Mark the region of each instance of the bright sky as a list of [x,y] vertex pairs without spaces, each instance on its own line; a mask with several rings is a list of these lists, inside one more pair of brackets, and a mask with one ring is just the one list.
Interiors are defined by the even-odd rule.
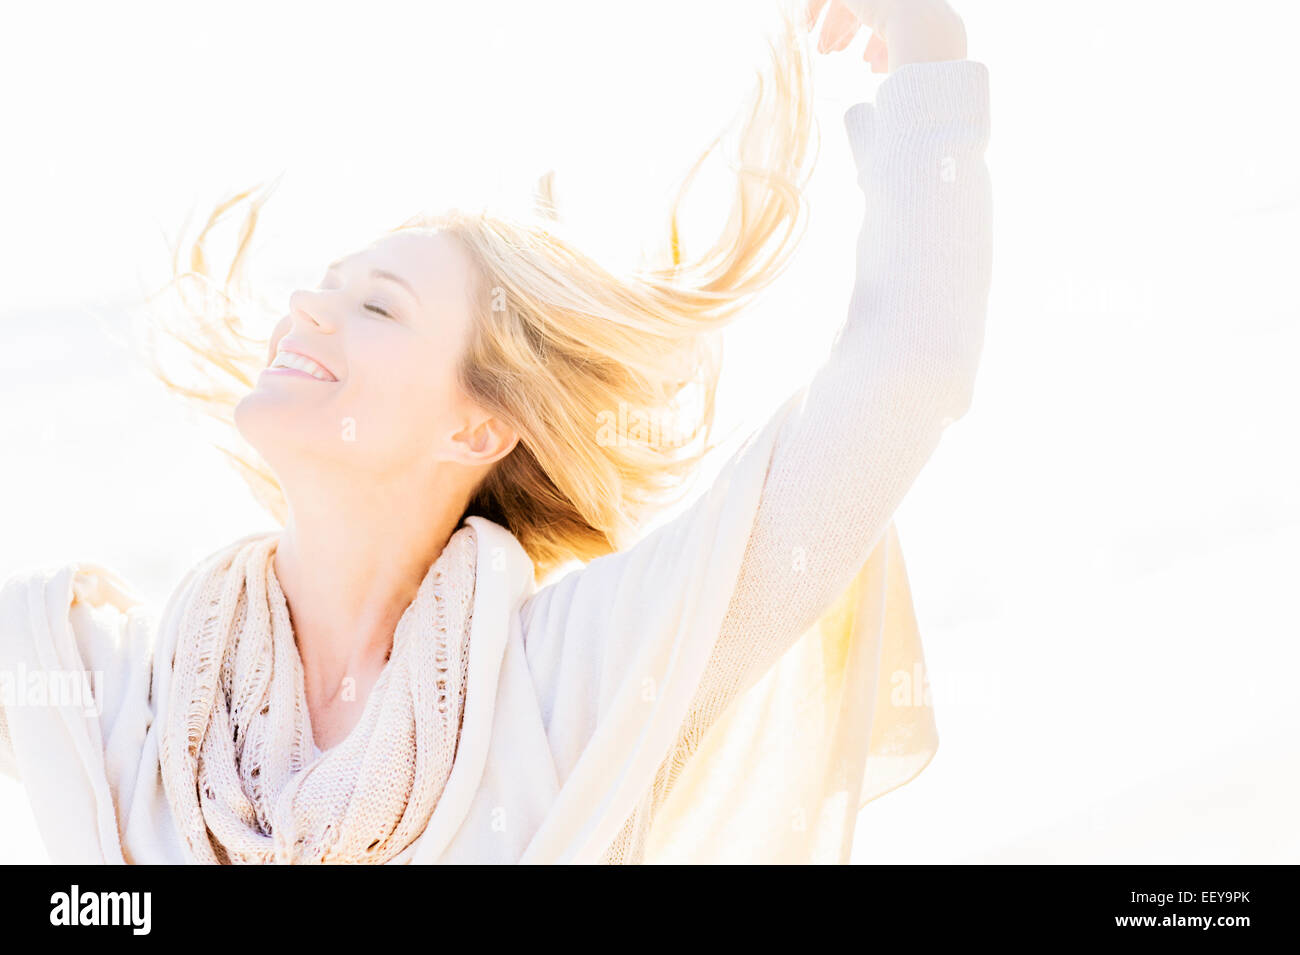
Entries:
[[[1300,257],[1299,72],[1292,47],[1300,19],[1292,5],[1186,3],[962,2],[972,56],[991,68],[995,234],[994,282],[980,383],[971,413],[951,429],[897,516],[937,700],[941,751],[919,779],[863,811],[856,861],[956,861],[1032,858],[1123,861],[1296,861],[1300,832],[1278,793],[1295,792],[1297,615],[1293,598],[1300,508],[1295,426],[1300,325],[1293,274]],[[273,297],[415,212],[455,204],[527,202],[537,175],[554,167],[561,208],[593,252],[613,265],[630,262],[662,224],[671,185],[739,107],[762,60],[771,7],[748,0],[664,0],[658,3],[237,3],[26,4],[9,9],[0,39],[0,125],[7,133],[0,188],[0,447],[6,448],[0,576],[45,560],[100,559],[159,601],[185,566],[238,535],[267,525],[232,474],[102,330],[120,330],[133,300],[167,276],[167,239],[234,189],[284,173],[264,218],[254,268]],[[859,60],[863,38],[850,51],[818,60],[817,99],[822,138],[807,240],[787,278],[729,337],[722,421],[748,431],[816,368],[845,314],[861,207],[840,116],[880,83]],[[35,858],[33,840],[0,836],[0,859]],[[0,788],[0,810],[23,811],[15,790]]]

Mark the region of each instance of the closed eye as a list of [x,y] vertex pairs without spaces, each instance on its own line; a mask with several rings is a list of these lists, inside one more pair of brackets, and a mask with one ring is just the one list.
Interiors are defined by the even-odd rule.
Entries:
[[380,307],[372,304],[367,304],[365,308],[373,312],[383,315],[384,317],[392,319],[392,315]]

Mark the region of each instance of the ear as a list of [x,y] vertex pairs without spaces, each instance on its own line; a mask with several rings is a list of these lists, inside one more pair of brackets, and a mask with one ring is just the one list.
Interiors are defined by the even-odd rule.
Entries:
[[462,464],[470,466],[491,464],[503,458],[513,450],[519,439],[517,432],[505,422],[493,416],[483,413],[467,421],[461,429],[451,436],[451,450],[453,459]]

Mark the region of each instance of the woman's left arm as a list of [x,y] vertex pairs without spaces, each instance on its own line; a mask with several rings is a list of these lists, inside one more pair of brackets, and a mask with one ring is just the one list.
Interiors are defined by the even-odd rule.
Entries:
[[904,64],[881,84],[874,104],[855,104],[844,116],[867,206],[858,241],[856,275],[847,318],[830,356],[808,386],[803,401],[781,425],[737,584],[691,713],[697,735],[733,698],[757,680],[844,590],[870,554],[949,423],[962,416],[970,405],[981,350],[991,267],[991,187],[983,156],[989,129],[987,69],[977,61],[957,60]]
[[[765,469],[754,503],[730,506],[732,486],[720,480],[691,507],[630,548],[605,556],[545,587],[524,602],[521,613],[528,659],[561,780],[567,776],[602,721],[635,719],[626,701],[660,702],[678,656],[653,657],[665,634],[699,633],[702,614],[715,612],[704,591],[726,585],[729,595],[711,627],[711,649],[675,729],[696,740],[733,697],[758,679],[831,603],[863,565],[949,422],[961,416],[970,403],[982,339],[990,269],[991,195],[983,154],[988,136],[988,73],[982,64],[964,59],[930,62],[920,57],[900,66],[879,87],[875,103],[858,103],[844,117],[865,206],[849,313],[828,359],[780,422],[769,454],[757,445],[737,453],[730,466]],[[729,528],[748,506],[744,539],[733,544]]]

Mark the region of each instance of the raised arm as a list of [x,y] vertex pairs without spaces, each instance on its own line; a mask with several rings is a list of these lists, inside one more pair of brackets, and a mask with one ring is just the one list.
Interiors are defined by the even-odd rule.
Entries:
[[[783,406],[774,443],[758,442],[736,455],[748,475],[759,465],[762,485],[748,498],[748,478],[734,487],[721,480],[691,507],[632,547],[599,559],[538,591],[521,610],[529,661],[562,779],[600,724],[615,718],[637,719],[617,703],[631,694],[652,704],[665,699],[662,668],[646,667],[646,646],[666,631],[708,641],[701,679],[690,684],[691,703],[682,705],[681,740],[697,739],[733,696],[756,680],[828,606],[862,566],[947,425],[969,407],[981,345],[990,268],[990,187],[982,155],[988,135],[988,74],[981,64],[961,59],[930,62],[912,56],[881,84],[875,102],[855,104],[843,116],[866,205],[848,317],[827,360],[794,407]],[[736,501],[737,487],[753,513],[736,541],[723,502]],[[726,588],[716,611],[705,596]]]
[[970,405],[982,343],[991,260],[991,192],[983,155],[989,128],[987,70],[981,63],[964,60],[906,64],[882,82],[874,104],[856,103],[843,116],[865,198],[864,221],[858,239],[855,282],[846,321],[829,356],[780,430],[738,582],[694,710],[708,723],[733,696],[755,681],[828,606],[864,563],[949,423],[962,416]]

